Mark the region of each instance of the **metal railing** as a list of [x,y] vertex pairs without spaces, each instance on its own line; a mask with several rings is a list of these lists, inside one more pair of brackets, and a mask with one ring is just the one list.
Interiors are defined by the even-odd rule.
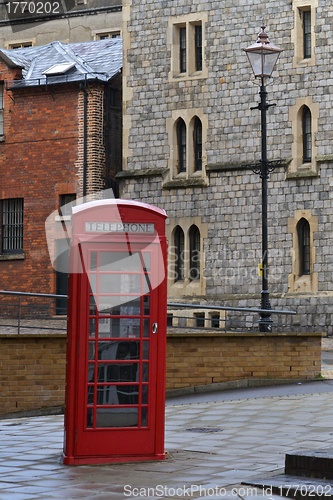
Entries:
[[[259,315],[262,310],[259,308],[241,307],[221,306],[201,304],[175,303],[168,303],[168,328],[177,331],[181,329],[186,329],[192,331],[198,330],[227,332],[240,331],[247,332],[258,331],[259,327],[258,323]],[[296,315],[296,311],[282,310],[275,310],[271,309],[266,311],[274,316],[273,328],[274,332],[285,331],[286,329],[295,331],[295,326],[292,322],[292,317]],[[187,315],[177,315],[182,310],[186,311]],[[290,319],[286,323],[286,318]]]
[[[54,333],[67,332],[67,295],[48,294],[24,292],[0,291],[0,333],[30,333],[43,332]],[[219,306],[203,304],[183,303],[168,302],[168,332],[179,333],[183,331],[200,332],[206,331],[225,332],[243,331],[247,332],[258,331],[258,323],[260,308]],[[292,319],[296,312],[287,310],[269,310],[274,319],[273,326],[273,332],[296,330],[303,329],[294,325]]]
[[67,311],[67,295],[62,295],[24,292],[0,291],[0,333],[30,333],[38,331],[52,333],[66,332],[67,328],[67,321],[66,317]]

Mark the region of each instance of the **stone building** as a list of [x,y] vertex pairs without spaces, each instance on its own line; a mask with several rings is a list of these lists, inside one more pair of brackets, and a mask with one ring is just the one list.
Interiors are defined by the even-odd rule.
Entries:
[[[55,231],[62,226],[63,220],[70,215],[62,212],[61,207],[85,194],[108,188],[116,190],[115,175],[121,168],[122,151],[121,146],[122,40],[119,38],[67,45],[56,41],[44,46],[13,50],[0,50],[0,210],[2,223],[0,230],[0,270],[2,290],[47,293],[66,293],[67,276],[64,272],[56,274],[51,264],[45,238],[45,220],[54,211],[59,210],[59,215],[54,217]],[[60,255],[62,251],[63,240],[58,240]]]
[[82,42],[117,37],[121,36],[122,12],[121,0],[33,0],[25,2],[18,2],[11,0],[0,4],[0,47],[7,49],[13,49],[46,44],[56,40],[66,43]]
[[332,73],[329,60],[333,41],[333,2],[318,0],[277,0],[259,1],[177,0],[173,2],[123,0],[124,78],[124,155],[123,170],[118,176],[122,197],[142,200],[162,207],[168,212],[169,264],[169,299],[233,306],[260,306],[261,279],[258,275],[258,265],[261,259],[261,179],[250,167],[260,159],[260,113],[257,108],[259,88],[251,73],[244,49],[255,41],[263,18],[271,41],[283,49],[272,79],[267,84],[269,103],[276,103],[268,111],[268,158],[279,163],[268,180],[269,262],[270,272],[269,279],[272,307],[295,310],[294,323],[306,327],[317,327],[332,335],[333,305],[333,226]]

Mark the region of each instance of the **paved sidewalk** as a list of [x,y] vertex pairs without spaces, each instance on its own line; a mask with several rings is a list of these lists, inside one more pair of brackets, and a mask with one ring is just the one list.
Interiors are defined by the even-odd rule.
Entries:
[[[283,472],[285,453],[297,450],[317,450],[333,448],[333,392],[273,397],[261,397],[238,400],[174,405],[166,407],[166,449],[169,453],[169,458],[162,462],[147,462],[113,465],[69,467],[62,464],[61,457],[63,434],[63,416],[55,416],[0,420],[0,500],[24,500],[37,499],[44,500],[60,498],[64,500],[79,499],[107,500],[127,498],[172,498],[233,499],[263,497],[263,491],[240,484],[256,477]],[[273,497],[266,491],[266,496]]]

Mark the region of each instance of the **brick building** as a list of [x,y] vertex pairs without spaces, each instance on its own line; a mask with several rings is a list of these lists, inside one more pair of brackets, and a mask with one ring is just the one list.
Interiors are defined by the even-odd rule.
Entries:
[[[57,41],[41,47],[0,51],[0,206],[2,222],[0,233],[1,246],[0,253],[1,289],[6,290],[52,293],[66,292],[66,278],[57,275],[51,266],[45,238],[45,220],[52,212],[73,199],[111,186],[116,192],[115,175],[121,168],[121,89],[122,41],[118,38],[100,41],[65,45]],[[61,217],[54,223],[61,225]]]
[[119,175],[122,197],[135,198],[164,207],[169,216],[168,233],[170,249],[169,297],[227,305],[258,306],[260,302],[261,280],[257,271],[261,256],[261,180],[248,166],[260,160],[260,111],[250,108],[259,103],[258,88],[253,79],[244,49],[255,41],[262,18],[266,19],[268,36],[283,51],[268,87],[268,101],[277,105],[268,110],[268,144],[269,160],[279,160],[279,166],[271,173],[269,181],[269,253],[271,303],[273,308],[289,308],[298,311],[294,321],[302,326],[317,327],[333,334],[333,220],[332,79],[329,57],[332,50],[332,1],[309,0],[227,1],[186,0],[170,2],[123,0],[124,81],[124,169]]

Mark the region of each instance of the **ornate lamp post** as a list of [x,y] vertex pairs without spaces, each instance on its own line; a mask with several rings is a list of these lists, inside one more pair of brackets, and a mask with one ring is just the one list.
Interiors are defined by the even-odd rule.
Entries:
[[265,26],[262,26],[256,42],[244,50],[247,55],[255,77],[260,79],[260,92],[259,90],[260,101],[257,107],[250,109],[259,109],[261,112],[261,159],[259,167],[253,170],[259,174],[262,181],[262,255],[261,270],[262,280],[261,303],[261,310],[259,324],[259,331],[264,332],[272,332],[272,326],[271,313],[264,310],[271,310],[268,285],[268,235],[267,212],[268,201],[267,198],[267,182],[269,174],[272,170],[267,158],[267,123],[266,119],[267,109],[273,104],[267,104],[266,80],[271,76],[282,49],[272,44],[269,40],[268,36],[265,31]]

